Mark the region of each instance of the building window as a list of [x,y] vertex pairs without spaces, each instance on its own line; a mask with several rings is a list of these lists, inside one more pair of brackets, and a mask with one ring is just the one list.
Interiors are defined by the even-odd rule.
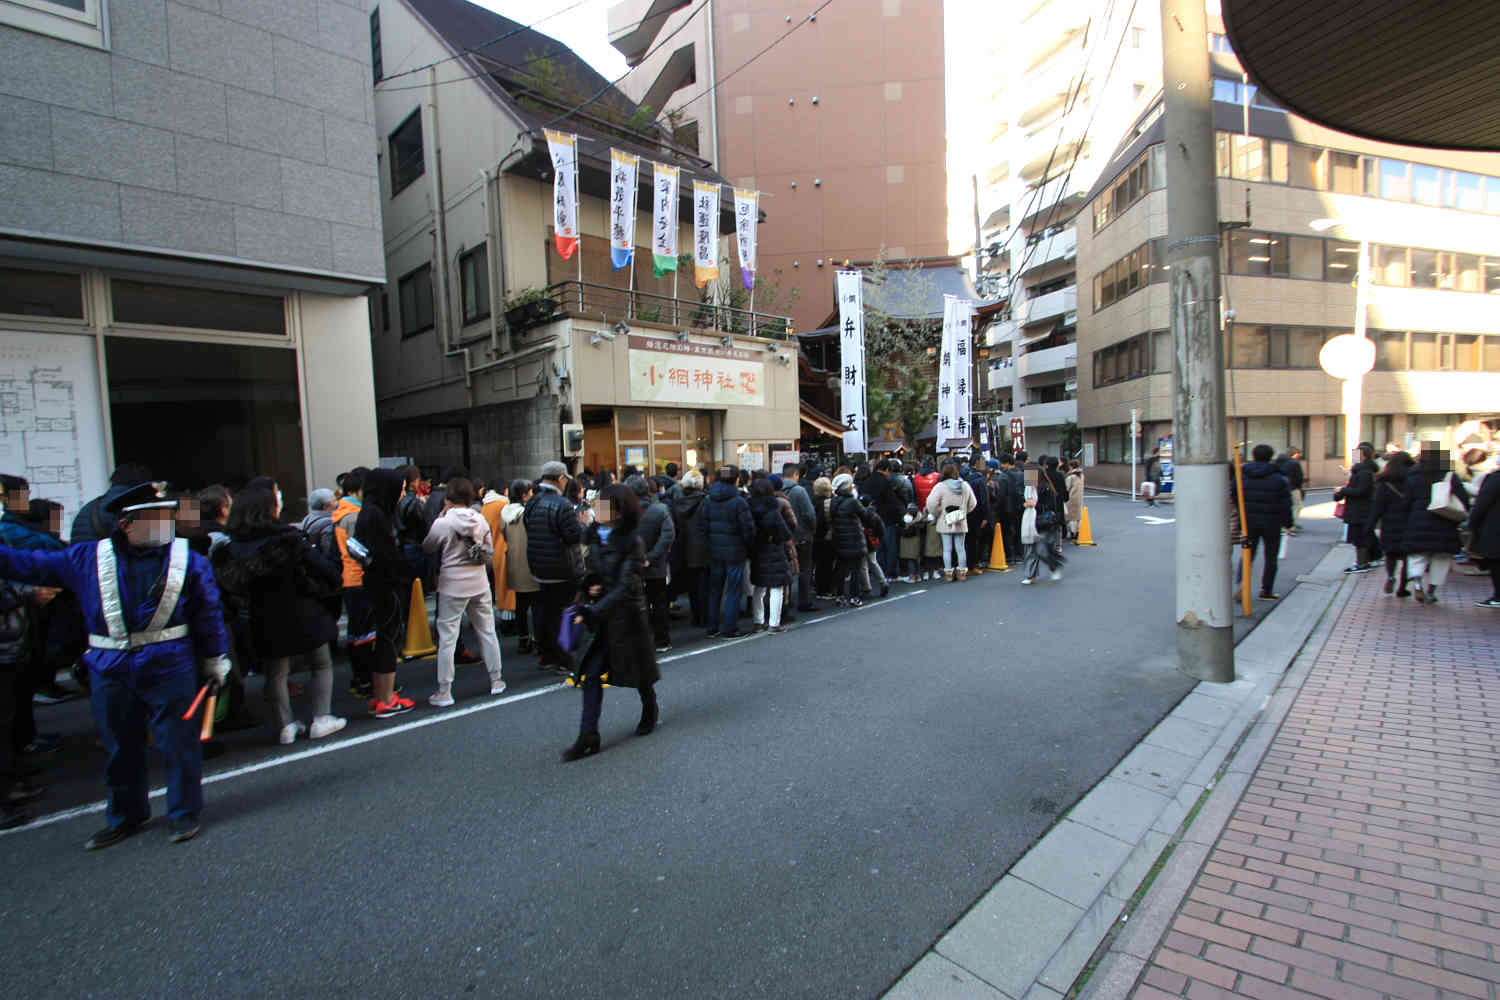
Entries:
[[110,284],[112,316],[115,323],[232,331],[281,336],[287,334],[284,297],[113,279]]
[[103,0],[0,0],[0,23],[25,30],[47,35],[63,40],[100,48],[108,47],[103,12]]
[[216,482],[237,490],[256,475],[274,477],[284,497],[282,519],[294,523],[305,513],[307,493],[296,351],[285,347],[251,346],[118,336],[104,337],[109,391],[109,414],[117,463],[141,463],[178,491],[193,492]]
[[413,336],[434,328],[433,295],[430,264],[424,264],[398,279],[398,295],[401,318],[401,333],[403,338]]
[[383,78],[383,60],[379,9],[377,8],[370,13],[370,23],[371,59],[374,83],[379,83]]
[[487,255],[487,245],[480,245],[460,255],[459,266],[464,324],[469,324],[490,317],[490,304],[489,277]]
[[34,317],[47,317],[80,320],[84,318],[81,278],[78,274],[0,267],[0,313]]
[[389,153],[391,172],[392,198],[425,172],[421,115],[419,107],[409,115],[389,137]]
[[1358,257],[1360,248],[1358,243],[1336,240],[1329,240],[1325,249],[1325,280],[1337,282],[1352,283],[1357,279]]
[[1325,444],[1324,457],[1341,461],[1345,459],[1344,436],[1344,421],[1341,415],[1324,416],[1324,438]]
[[1094,230],[1098,231],[1122,215],[1133,205],[1152,190],[1165,188],[1165,157],[1163,144],[1155,144],[1142,153],[1094,203]]

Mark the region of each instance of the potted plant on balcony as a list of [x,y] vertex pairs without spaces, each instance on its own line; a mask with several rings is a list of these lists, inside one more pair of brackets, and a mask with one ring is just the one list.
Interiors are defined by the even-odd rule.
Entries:
[[525,331],[550,320],[557,311],[558,302],[549,296],[546,290],[532,287],[524,289],[505,299],[505,314],[507,323],[513,332]]

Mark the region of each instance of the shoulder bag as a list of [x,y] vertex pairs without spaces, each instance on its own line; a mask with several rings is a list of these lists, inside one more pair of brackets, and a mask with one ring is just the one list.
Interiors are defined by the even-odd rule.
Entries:
[[1469,512],[1462,502],[1452,491],[1453,474],[1450,473],[1431,485],[1428,512],[1444,520],[1456,523],[1461,522],[1467,518]]

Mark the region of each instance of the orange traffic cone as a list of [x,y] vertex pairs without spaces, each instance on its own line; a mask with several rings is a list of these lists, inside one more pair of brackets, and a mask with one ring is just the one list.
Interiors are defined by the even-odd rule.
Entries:
[[1006,561],[1004,547],[1003,529],[997,525],[994,532],[992,547],[988,567],[991,572],[1007,572],[1011,570]]
[[1079,546],[1095,546],[1098,544],[1091,538],[1091,526],[1088,508],[1085,505],[1082,510],[1080,525],[1077,538],[1075,540],[1075,544]]
[[436,651],[428,619],[423,590],[419,579],[413,579],[405,641],[401,655],[403,659],[414,659],[433,655]]

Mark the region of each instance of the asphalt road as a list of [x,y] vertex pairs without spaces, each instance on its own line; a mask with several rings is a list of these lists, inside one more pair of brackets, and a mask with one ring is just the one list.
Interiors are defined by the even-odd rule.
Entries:
[[[1173,665],[1172,526],[1140,519],[1174,515],[1110,498],[1089,498],[1098,549],[1069,549],[1064,581],[1022,588],[1019,573],[988,574],[961,585],[897,586],[890,600],[796,624],[789,633],[709,646],[679,629],[677,650],[663,658],[662,727],[646,739],[632,736],[639,705],[633,691],[606,692],[602,755],[564,766],[557,756],[577,732],[578,694],[536,674],[507,641],[509,691],[503,700],[485,697],[483,669],[461,669],[455,710],[430,710],[431,661],[402,668],[418,711],[388,723],[356,718],[336,741],[275,748],[259,733],[232,734],[232,752],[210,764],[204,834],[186,846],[167,845],[163,822],[107,852],[84,853],[79,845],[96,828],[101,764],[80,703],[43,710],[42,728],[63,728],[69,747],[50,767],[41,823],[0,837],[9,877],[0,901],[0,956],[16,995],[409,996],[866,997],[887,988],[1192,687]],[[1308,532],[1293,541],[1278,589],[1284,594],[1336,538],[1325,505],[1308,510]]]

